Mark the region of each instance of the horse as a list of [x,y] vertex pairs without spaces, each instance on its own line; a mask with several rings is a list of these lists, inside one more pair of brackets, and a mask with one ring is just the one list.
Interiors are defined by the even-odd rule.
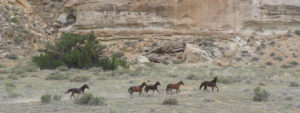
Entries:
[[153,91],[152,95],[156,90],[160,95],[159,89],[158,91],[157,86],[160,85],[160,82],[158,81],[153,85],[147,85],[145,88],[145,93],[146,91],[148,95],[148,91],[151,90]]
[[84,94],[85,89],[89,89],[89,86],[86,84],[85,84],[79,88],[73,88],[66,90],[68,91],[64,93],[66,94],[70,92],[72,93],[70,97],[70,98],[74,97],[74,94],[79,94],[79,96],[82,92]]
[[180,88],[179,90],[180,85],[184,85],[183,81],[179,81],[178,83],[174,84],[168,84],[166,90],[167,95],[169,92],[169,90],[172,94],[172,89],[176,89],[176,93],[181,91],[180,90]]
[[204,85],[204,93],[206,89],[209,93],[209,89],[208,91],[207,87],[212,87],[212,91],[214,91],[214,87],[216,87],[217,88],[217,92],[219,92],[219,90],[217,86],[216,84],[218,77],[213,77],[215,78],[211,81],[206,81],[202,82],[199,88],[200,91],[201,89]]
[[131,86],[128,90],[128,91],[130,94],[132,96],[134,92],[139,92],[139,95],[141,95],[143,87],[148,85],[144,82],[140,85],[138,86]]

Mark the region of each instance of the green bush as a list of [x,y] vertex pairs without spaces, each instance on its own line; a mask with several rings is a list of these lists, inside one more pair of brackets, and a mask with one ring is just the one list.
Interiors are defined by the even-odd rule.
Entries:
[[62,96],[54,94],[56,95],[53,96],[53,100],[56,101],[60,101],[62,97]]
[[104,105],[104,98],[100,97],[94,97],[90,92],[89,94],[85,94],[82,96],[75,98],[74,102],[75,104],[84,105]]
[[254,89],[254,92],[255,96],[254,95],[253,101],[262,102],[263,101],[267,101],[269,96],[271,95],[265,90],[260,88],[261,87],[257,87]]
[[7,59],[15,60],[18,60],[18,55],[14,53],[10,53],[5,56]]
[[51,99],[52,95],[48,94],[44,94],[46,95],[42,95],[41,98],[41,102],[47,104],[52,102],[52,97]]
[[290,87],[299,87],[299,84],[296,82],[291,82],[290,85]]
[[295,30],[295,34],[300,35],[300,30]]
[[177,102],[176,98],[168,98],[164,100],[163,105],[177,105],[178,104],[178,100]]
[[73,77],[69,80],[72,82],[85,82],[89,80],[90,80],[90,76],[86,75],[77,75]]
[[41,69],[54,69],[60,66],[64,65],[71,68],[79,68],[84,69],[92,67],[102,67],[102,68],[110,70],[115,69],[120,65],[122,66],[126,64],[126,62],[118,58],[113,56],[113,58],[111,59],[104,57],[102,50],[106,47],[105,46],[100,45],[96,38],[94,34],[80,35],[70,33],[66,33],[62,35],[62,37],[54,44],[47,44],[46,49],[42,50],[43,54],[34,57],[32,61],[38,65]]
[[66,74],[64,74],[57,72],[55,72],[50,74],[46,77],[46,80],[65,80],[70,78],[71,77]]

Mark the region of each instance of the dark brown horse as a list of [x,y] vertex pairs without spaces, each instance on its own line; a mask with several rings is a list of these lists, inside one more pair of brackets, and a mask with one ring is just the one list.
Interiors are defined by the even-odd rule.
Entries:
[[159,89],[158,91],[157,86],[160,85],[160,82],[158,81],[153,85],[147,85],[145,88],[145,93],[146,91],[148,95],[148,91],[151,90],[153,91],[152,95],[156,90],[160,95]]
[[204,85],[204,93],[206,89],[209,93],[209,89],[208,91],[207,87],[212,87],[212,91],[214,91],[214,87],[216,87],[217,89],[217,93],[219,90],[217,86],[216,83],[218,78],[217,77],[213,77],[215,78],[211,81],[206,81],[202,82],[199,88],[200,91],[201,89]]
[[70,98],[74,97],[74,95],[75,93],[81,95],[79,94],[83,93],[83,95],[86,88],[89,89],[89,86],[86,84],[85,84],[79,88],[72,88],[67,90],[67,92],[65,92],[66,94],[70,92],[72,93],[70,97]]
[[180,85],[184,85],[183,81],[179,81],[178,83],[174,84],[168,84],[166,90],[167,95],[170,91],[172,94],[172,89],[176,89],[176,93],[181,91],[180,90],[180,88],[179,90]]
[[139,92],[139,95],[141,95],[143,87],[148,85],[144,82],[140,85],[138,86],[132,86],[128,89],[128,93],[129,91],[130,95],[133,95],[134,92]]

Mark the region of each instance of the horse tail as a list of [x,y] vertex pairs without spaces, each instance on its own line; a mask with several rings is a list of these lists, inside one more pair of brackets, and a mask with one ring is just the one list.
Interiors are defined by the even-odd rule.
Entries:
[[130,93],[132,92],[131,87],[128,89],[129,94]]
[[170,86],[168,85],[166,88],[166,92],[168,92]]
[[67,92],[64,93],[66,94],[68,93],[71,92],[70,88],[68,91],[67,89]]
[[203,84],[202,82],[199,88],[200,91],[203,86]]

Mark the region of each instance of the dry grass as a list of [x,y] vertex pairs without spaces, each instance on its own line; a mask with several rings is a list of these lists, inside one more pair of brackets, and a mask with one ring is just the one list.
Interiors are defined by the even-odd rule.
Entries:
[[[0,108],[2,112],[11,112],[15,113],[22,112],[39,112],[48,113],[60,111],[64,112],[81,113],[79,112],[92,113],[96,112],[105,113],[109,113],[112,111],[118,111],[124,113],[130,113],[137,112],[141,113],[158,112],[169,112],[171,111],[175,113],[180,112],[186,113],[205,112],[222,112],[226,113],[237,112],[249,113],[258,112],[289,112],[300,112],[298,108],[300,98],[296,95],[300,95],[300,89],[290,86],[290,81],[298,82],[300,71],[295,69],[285,69],[268,66],[253,66],[241,67],[237,66],[219,67],[208,65],[170,65],[153,64],[149,65],[141,65],[133,66],[129,69],[123,69],[105,72],[97,69],[89,70],[80,70],[72,69],[69,71],[60,73],[69,73],[72,78],[76,76],[88,76],[89,80],[82,82],[70,82],[70,79],[56,80],[45,80],[47,76],[54,72],[50,70],[44,70],[33,72],[29,72],[23,73],[28,76],[17,80],[5,79],[0,82],[12,82],[16,87],[11,91],[23,95],[16,98],[3,99],[9,93],[0,93],[0,97],[2,100]],[[70,88],[77,88],[85,83],[89,83],[90,89],[86,89],[86,93],[92,93],[94,97],[101,97],[105,98],[105,104],[102,106],[94,106],[78,105],[73,102],[74,99],[69,99],[70,94],[64,95],[65,91]],[[138,85],[143,82],[149,81],[152,83],[159,80],[161,84],[158,88],[162,94],[157,93],[139,96],[135,93],[132,98],[127,91],[130,86]],[[204,92],[198,90],[200,83],[204,81],[211,80],[214,76],[218,76],[220,80],[218,84],[220,92]],[[256,102],[252,100],[255,94],[251,89],[257,87],[261,81],[265,84],[262,88],[268,91],[270,95],[267,102]],[[181,92],[178,94],[165,95],[165,88],[168,83],[174,83],[180,80],[184,80],[185,85],[180,88]],[[40,98],[42,94],[55,94],[62,95],[61,101],[54,101],[48,104],[41,104]],[[162,105],[163,101],[169,98],[176,98],[178,105],[172,106]],[[187,79],[190,75],[198,77],[198,80],[191,79]],[[5,92],[5,85],[0,86],[0,92]],[[95,99],[92,103],[98,103],[100,99]],[[93,75],[97,71],[99,75]],[[35,78],[30,76],[35,74]],[[172,77],[168,75],[177,75]],[[224,82],[226,78],[228,82]],[[8,76],[2,74],[2,76]]]

